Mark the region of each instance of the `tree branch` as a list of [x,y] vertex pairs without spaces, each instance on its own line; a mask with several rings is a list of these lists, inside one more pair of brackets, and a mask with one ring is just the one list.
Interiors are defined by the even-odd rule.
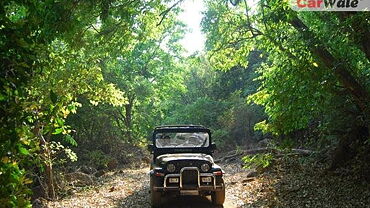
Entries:
[[175,7],[180,4],[183,0],[178,0],[177,2],[167,9],[165,11],[161,12],[159,16],[163,16],[162,17],[160,21],[157,25],[157,26],[161,25],[161,24],[170,11]]

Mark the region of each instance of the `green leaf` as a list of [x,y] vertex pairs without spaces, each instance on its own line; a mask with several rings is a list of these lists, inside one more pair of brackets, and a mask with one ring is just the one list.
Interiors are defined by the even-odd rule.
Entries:
[[6,95],[4,95],[0,93],[0,101],[5,101],[7,99]]
[[55,135],[59,134],[63,132],[63,128],[59,128],[55,129],[55,131],[51,134]]
[[64,125],[64,121],[61,119],[57,117],[56,119],[55,119],[59,126],[63,126]]
[[78,145],[76,141],[72,136],[68,135],[67,134],[64,138],[64,140],[73,146],[77,146]]
[[21,146],[18,147],[19,153],[21,153],[23,155],[29,155],[29,151],[25,148]]

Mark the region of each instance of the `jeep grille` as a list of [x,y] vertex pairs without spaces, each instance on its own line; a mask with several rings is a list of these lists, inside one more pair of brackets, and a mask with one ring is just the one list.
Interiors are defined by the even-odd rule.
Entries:
[[182,173],[182,184],[184,187],[189,186],[197,186],[198,184],[198,171],[194,170],[184,170]]

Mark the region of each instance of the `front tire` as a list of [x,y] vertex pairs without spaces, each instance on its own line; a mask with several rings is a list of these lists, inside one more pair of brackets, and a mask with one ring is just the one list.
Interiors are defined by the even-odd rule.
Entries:
[[154,190],[155,181],[154,180],[151,176],[150,179],[150,187],[151,203],[151,207],[154,208],[158,208],[162,205],[161,204],[162,199],[161,201],[162,196],[161,198],[161,193]]
[[215,205],[219,206],[223,206],[223,204],[225,200],[225,188],[224,184],[223,179],[222,179],[221,183],[223,187],[222,190],[213,192],[211,195],[212,203]]

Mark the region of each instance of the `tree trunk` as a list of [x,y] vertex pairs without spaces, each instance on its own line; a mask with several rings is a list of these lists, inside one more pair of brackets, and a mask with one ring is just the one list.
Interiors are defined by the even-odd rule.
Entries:
[[132,136],[131,132],[132,124],[131,118],[132,106],[131,104],[126,104],[125,107],[125,121],[126,131],[126,135],[127,141],[131,143],[132,141]]
[[53,175],[53,171],[52,164],[51,162],[47,162],[46,165],[46,175],[47,181],[48,193],[48,197],[51,199],[55,199],[55,193]]
[[365,116],[366,117],[370,116],[368,103],[370,103],[370,97],[369,93],[363,85],[355,79],[355,78],[346,67],[350,66],[346,66],[335,58],[324,46],[324,44],[319,41],[313,41],[318,39],[314,33],[310,31],[308,27],[297,17],[291,20],[290,24],[301,33],[308,46],[313,54],[318,57],[325,67],[332,71],[336,76],[341,84],[343,85],[353,98],[356,104]]
[[49,145],[50,143],[50,133],[49,133],[46,138],[46,140],[44,146],[45,164],[45,171],[47,183],[48,191],[48,197],[51,199],[55,199],[55,193],[53,175],[52,157]]
[[357,127],[352,130],[346,134],[341,137],[338,144],[333,153],[331,165],[328,170],[334,170],[338,168],[339,167],[343,166],[356,155],[356,152],[359,147],[363,145],[363,144],[369,136],[367,127]]
[[253,136],[254,138],[254,132],[255,134],[254,127],[252,121],[252,119],[250,115],[248,118],[248,127],[249,129],[248,130],[251,141]]
[[125,108],[125,118],[124,118],[126,129],[126,137],[128,142],[131,143],[133,142],[132,135],[132,110],[135,98],[135,96],[131,95],[133,96],[129,96],[128,101],[128,103],[124,106]]
[[[50,199],[55,199],[55,192],[53,176],[52,158],[49,146],[50,142],[50,132],[48,136],[47,134],[46,141],[43,135],[41,134],[41,130],[44,126],[40,123],[38,122],[33,126],[35,126],[33,130],[32,129],[33,134],[39,138],[40,145],[41,149],[41,156],[44,161],[45,165],[46,182],[47,186],[47,190],[44,190],[46,195]],[[41,180],[39,185],[43,186]]]

